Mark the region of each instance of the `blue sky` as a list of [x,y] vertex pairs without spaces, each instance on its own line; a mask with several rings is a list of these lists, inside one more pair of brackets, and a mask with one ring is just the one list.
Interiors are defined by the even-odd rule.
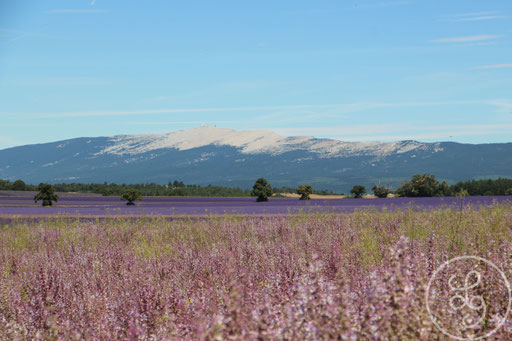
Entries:
[[512,142],[512,0],[476,1],[391,0],[359,1],[114,1],[110,0],[6,1],[0,3],[0,148],[84,136],[167,132],[207,124],[236,129],[269,129],[285,135],[308,135],[354,141],[388,141],[405,139],[477,143]]

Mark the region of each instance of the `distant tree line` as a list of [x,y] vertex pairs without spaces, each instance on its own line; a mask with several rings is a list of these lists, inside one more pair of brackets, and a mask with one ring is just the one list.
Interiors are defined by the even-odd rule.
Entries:
[[[101,194],[105,196],[114,196],[121,195],[128,190],[132,189],[144,196],[195,196],[218,197],[250,197],[251,190],[245,189],[207,185],[209,186],[191,185],[186,185],[181,181],[172,181],[167,185],[162,185],[154,183],[142,184],[120,184],[112,183],[94,184],[68,183],[54,184],[53,187],[57,192],[68,192],[91,193]],[[38,191],[38,186],[32,185],[26,185],[23,181],[18,180],[13,183],[5,180],[0,180],[0,190]]]
[[471,180],[459,182],[453,185],[449,185],[444,181],[440,183],[433,175],[425,173],[426,174],[415,174],[410,181],[404,182],[395,192],[398,196],[405,197],[422,197],[445,196],[454,196],[462,194],[472,196],[512,195],[512,179],[499,178],[495,180],[488,179],[482,180]]
[[[154,183],[138,184],[122,184],[110,183],[96,184],[68,183],[54,184],[53,186],[57,192],[67,192],[90,193],[100,194],[106,196],[113,196],[122,195],[127,189],[133,189],[144,196],[194,196],[217,197],[251,197],[251,189],[244,189],[210,185],[206,186],[194,185],[188,185],[181,181],[171,181],[166,185],[162,185]],[[21,179],[14,182],[0,179],[0,190],[34,191],[38,191],[38,186],[25,184]],[[296,193],[297,189],[289,187],[273,188],[273,193]],[[336,193],[326,190],[316,190],[315,193],[321,195],[335,195]]]
[[37,190],[37,186],[32,185],[28,185],[22,180],[16,180],[15,182],[11,182],[7,180],[4,180],[0,179],[0,190],[7,190],[28,191],[33,191]]
[[[286,194],[297,193],[297,188],[293,188],[285,186],[281,186],[283,187],[274,187],[274,193],[284,193]],[[339,193],[333,192],[325,189],[319,190],[314,189],[316,190],[313,192],[318,195],[340,195]]]
[[[460,181],[453,185],[448,185],[445,181],[439,182],[434,175],[426,173],[413,175],[411,180],[404,182],[396,190],[391,190],[388,186],[374,185],[372,189],[374,195],[380,198],[386,198],[390,193],[402,197],[421,197],[444,196],[454,196],[461,193],[466,193],[470,196],[512,195],[512,179],[500,178],[494,180],[490,179]],[[209,185],[205,186],[185,184],[181,181],[170,181],[166,186],[154,183],[138,184],[123,184],[109,183],[97,184],[65,183],[52,185],[54,189],[59,192],[93,193],[108,196],[120,196],[128,190],[134,190],[142,196],[194,196],[217,197],[249,197],[255,194],[254,190]],[[39,190],[37,185],[26,184],[23,180],[9,181],[0,179],[0,190],[35,191]],[[309,185],[301,185],[297,188],[285,187],[273,188],[270,196],[266,190],[267,198],[275,193],[299,193],[302,199],[308,199],[313,192],[313,188]],[[359,198],[366,193],[366,187],[356,184],[351,191],[352,197]],[[336,193],[326,190],[314,190],[314,194],[325,195],[335,195]]]
[[512,195],[512,179],[499,178],[495,180],[490,179],[461,181],[453,185],[448,185],[446,181],[440,182],[431,174],[426,173],[422,174],[416,174],[412,176],[411,180],[402,183],[397,189],[393,191],[386,187],[380,185],[374,185],[372,189],[376,197],[385,198],[388,194],[392,193],[400,197],[425,197],[448,196],[489,196]]
[[106,196],[112,196],[121,195],[128,190],[132,189],[144,196],[194,196],[217,197],[249,197],[251,190],[245,189],[207,185],[209,186],[192,185],[186,185],[180,181],[174,181],[166,185],[162,185],[154,183],[144,184],[117,184],[113,183],[95,184],[79,184],[75,183],[69,184],[58,184],[54,185],[55,189],[60,192],[76,192],[97,193]]
[[451,191],[454,193],[458,193],[463,189],[467,191],[470,196],[485,195],[512,195],[512,179],[499,178],[496,180],[475,180],[463,181],[451,186]]

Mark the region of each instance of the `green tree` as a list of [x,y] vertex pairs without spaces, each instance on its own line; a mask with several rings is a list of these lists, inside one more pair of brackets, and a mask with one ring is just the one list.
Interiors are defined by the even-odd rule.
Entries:
[[27,187],[24,181],[20,180],[17,180],[12,184],[11,189],[13,190],[20,191],[24,191],[28,188]]
[[297,194],[301,195],[300,200],[310,200],[310,195],[313,194],[314,191],[312,186],[308,184],[304,185],[299,185],[296,190]]
[[251,192],[251,196],[256,196],[258,202],[267,201],[268,201],[268,197],[272,196],[273,193],[271,185],[269,184],[265,178],[259,178],[255,183],[253,187],[253,191]]
[[59,195],[55,194],[55,190],[52,185],[45,183],[41,183],[38,187],[39,193],[35,195],[34,200],[36,203],[40,200],[42,200],[42,206],[52,206],[53,201],[57,202],[58,200],[58,196]]
[[350,191],[350,193],[354,195],[354,198],[361,198],[364,193],[366,193],[366,189],[364,186],[360,185],[355,185]]
[[375,184],[372,188],[372,190],[375,196],[379,198],[385,198],[389,195],[390,191],[389,188],[379,185],[381,184],[377,185]]
[[411,180],[404,183],[398,188],[396,192],[401,197],[431,197],[445,194],[444,192],[449,190],[449,186],[444,182],[441,184],[436,180],[434,175],[425,173],[423,174],[414,174]]
[[505,192],[505,195],[510,196],[512,196],[512,188],[508,188]]
[[142,199],[142,195],[135,190],[133,189],[128,189],[122,194],[121,199],[122,200],[129,201],[125,204],[128,205],[135,205],[134,201],[141,201]]

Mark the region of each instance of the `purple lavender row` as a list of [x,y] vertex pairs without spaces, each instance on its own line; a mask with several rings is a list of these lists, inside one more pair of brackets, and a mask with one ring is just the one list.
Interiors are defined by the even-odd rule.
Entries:
[[419,209],[432,209],[446,207],[456,208],[462,203],[477,208],[482,205],[487,206],[496,203],[510,202],[511,197],[503,196],[494,197],[467,197],[463,199],[454,197],[369,199],[320,199],[308,201],[300,201],[296,199],[272,199],[268,202],[256,203],[252,198],[187,198],[165,197],[146,197],[134,207],[126,206],[118,197],[74,198],[62,198],[54,207],[45,207],[37,206],[27,198],[0,198],[0,215],[52,215],[56,214],[77,215],[196,215],[219,214],[282,214],[302,212],[351,212],[358,209],[404,209],[408,208]]

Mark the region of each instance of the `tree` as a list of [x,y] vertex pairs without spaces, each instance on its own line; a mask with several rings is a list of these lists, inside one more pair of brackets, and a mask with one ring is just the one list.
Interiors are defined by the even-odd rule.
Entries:
[[273,193],[271,185],[269,184],[265,178],[259,178],[255,183],[253,187],[253,191],[251,192],[251,196],[257,196],[257,200],[255,201],[259,202],[268,201],[268,197],[273,195]]
[[301,195],[300,200],[310,200],[310,195],[313,194],[314,191],[312,186],[308,184],[304,185],[299,185],[296,190],[297,194]]
[[379,185],[381,184],[377,185],[375,184],[372,188],[372,190],[375,196],[379,198],[385,198],[389,195],[390,191],[389,188]]
[[444,194],[443,192],[449,190],[448,186],[444,181],[442,185],[436,180],[434,175],[425,173],[423,174],[417,174],[413,175],[412,179],[402,184],[397,190],[397,194],[401,197],[431,197]]
[[21,180],[17,180],[12,184],[11,188],[12,190],[21,191],[25,191],[27,189],[26,186],[25,182]]
[[141,201],[142,199],[142,195],[137,192],[136,190],[132,189],[128,189],[122,194],[121,199],[122,200],[129,201],[125,204],[128,205],[135,205],[134,201]]
[[512,196],[512,188],[508,188],[505,192],[505,195],[510,196]]
[[52,185],[44,183],[41,183],[38,187],[39,193],[35,195],[34,200],[36,203],[40,200],[42,200],[42,206],[52,206],[52,201],[58,202],[58,196],[59,195],[55,194],[55,190]]
[[360,185],[355,185],[350,191],[350,193],[354,195],[354,198],[361,198],[364,193],[366,193],[366,189],[364,186]]
[[0,190],[7,190],[11,189],[12,184],[9,181],[5,180],[1,180],[0,178]]

